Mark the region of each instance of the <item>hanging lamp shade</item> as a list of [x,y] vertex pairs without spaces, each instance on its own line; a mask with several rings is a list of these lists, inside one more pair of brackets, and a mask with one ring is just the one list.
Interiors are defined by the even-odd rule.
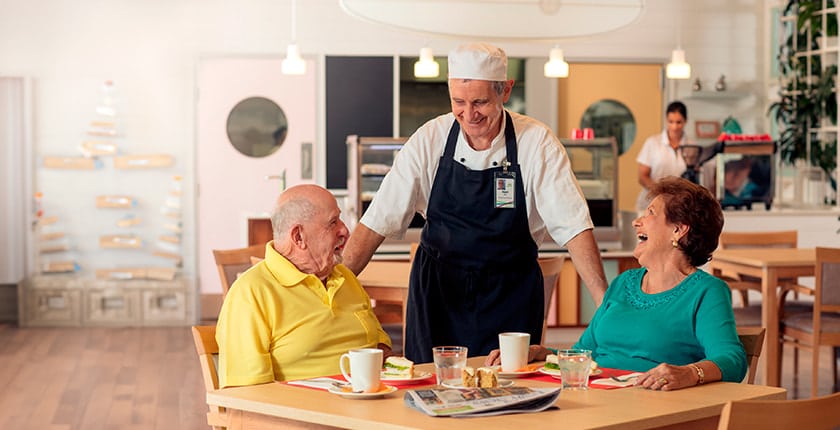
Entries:
[[296,44],[289,44],[287,50],[287,55],[281,64],[281,73],[289,75],[300,75],[304,74],[306,70],[306,66],[305,62],[300,55],[299,49]]
[[420,51],[420,58],[414,65],[414,76],[420,78],[433,78],[439,76],[439,65],[435,60],[431,48],[422,48]]
[[569,64],[564,59],[563,50],[559,48],[554,48],[550,50],[549,61],[544,64],[544,76],[552,78],[566,78],[569,74]]
[[669,79],[689,79],[691,75],[691,67],[685,60],[685,54],[683,50],[677,47],[672,53],[671,62],[666,67],[666,77]]

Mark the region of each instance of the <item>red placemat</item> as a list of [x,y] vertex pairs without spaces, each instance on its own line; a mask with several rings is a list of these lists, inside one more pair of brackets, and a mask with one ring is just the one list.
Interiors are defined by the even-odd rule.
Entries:
[[[603,378],[618,377],[629,374],[634,373],[634,371],[609,368],[599,367],[602,371],[601,373],[590,377],[590,381]],[[550,375],[539,372],[532,375],[527,377],[527,378],[544,382],[561,383],[561,380]],[[598,386],[590,385],[591,388],[600,389],[606,389],[625,388],[623,387],[618,387]]]

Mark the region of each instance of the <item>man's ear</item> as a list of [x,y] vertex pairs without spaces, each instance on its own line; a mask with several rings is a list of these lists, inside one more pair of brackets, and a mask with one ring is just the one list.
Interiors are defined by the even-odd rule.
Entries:
[[303,226],[299,224],[295,224],[290,230],[290,236],[292,244],[296,247],[302,249],[306,249],[306,244],[304,238]]

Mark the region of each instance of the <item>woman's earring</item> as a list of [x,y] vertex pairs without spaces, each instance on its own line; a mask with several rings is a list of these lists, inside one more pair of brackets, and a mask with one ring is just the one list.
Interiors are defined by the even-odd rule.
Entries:
[[679,245],[676,239],[672,239],[672,241],[671,243],[673,248],[678,248],[679,246]]

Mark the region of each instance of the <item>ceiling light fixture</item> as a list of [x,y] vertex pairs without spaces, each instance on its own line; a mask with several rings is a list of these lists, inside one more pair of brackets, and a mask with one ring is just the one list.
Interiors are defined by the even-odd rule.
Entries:
[[281,62],[281,73],[288,75],[303,75],[306,71],[306,65],[300,54],[299,48],[296,43],[296,1],[292,0],[291,7],[291,37],[292,43],[288,45],[286,58]]
[[421,48],[419,60],[414,65],[414,76],[420,78],[434,78],[439,76],[439,65],[435,60],[433,55],[432,48]]
[[566,78],[569,74],[569,64],[564,59],[563,50],[555,47],[550,50],[549,61],[544,64],[544,76],[552,78]]
[[682,0],[679,0],[678,7],[677,44],[677,48],[672,51],[671,61],[666,65],[666,78],[671,79],[689,79],[691,75],[691,67],[685,60],[685,53],[681,46],[682,12]]
[[669,79],[689,79],[691,75],[691,67],[685,60],[685,52],[679,47],[672,51],[671,62],[666,67],[666,77]]

